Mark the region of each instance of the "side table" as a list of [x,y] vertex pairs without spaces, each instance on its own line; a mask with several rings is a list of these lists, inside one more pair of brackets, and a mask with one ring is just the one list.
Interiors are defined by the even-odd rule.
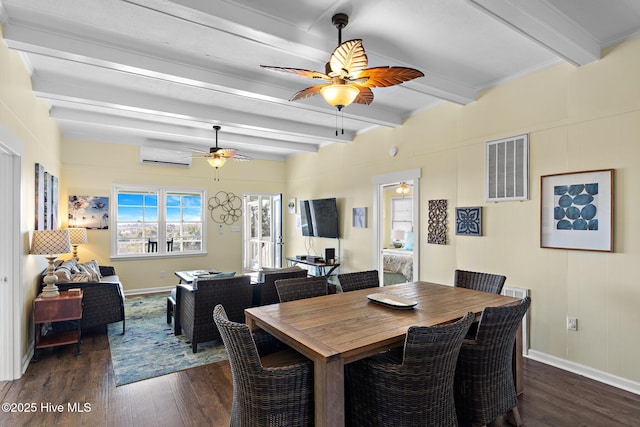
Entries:
[[[82,314],[82,290],[78,292],[72,293],[68,291],[61,291],[59,295],[55,297],[45,298],[39,295],[33,302],[34,340],[34,350],[33,361],[37,363],[38,357],[38,349],[43,348],[71,344],[77,344],[77,349],[76,354],[80,353],[81,322]],[[75,321],[77,325],[76,330],[65,331],[61,332],[50,332],[45,335],[41,335],[41,324],[49,322],[62,322],[64,321]]]

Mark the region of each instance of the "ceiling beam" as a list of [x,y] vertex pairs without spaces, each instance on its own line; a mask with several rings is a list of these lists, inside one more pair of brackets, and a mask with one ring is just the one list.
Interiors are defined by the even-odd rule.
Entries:
[[545,0],[467,0],[472,4],[478,7],[483,12],[505,24],[547,49],[560,56],[569,62],[577,66],[588,64],[601,58],[600,46],[592,35]]

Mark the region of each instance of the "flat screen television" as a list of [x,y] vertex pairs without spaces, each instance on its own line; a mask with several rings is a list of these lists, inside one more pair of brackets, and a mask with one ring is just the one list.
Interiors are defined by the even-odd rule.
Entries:
[[304,200],[300,201],[301,221],[303,236],[310,236],[330,238],[339,238],[338,227],[338,218],[336,200],[335,198],[325,198],[327,199]]

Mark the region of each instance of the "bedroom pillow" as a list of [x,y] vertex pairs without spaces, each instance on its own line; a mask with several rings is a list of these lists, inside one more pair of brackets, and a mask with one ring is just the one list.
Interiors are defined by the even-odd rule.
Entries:
[[404,249],[408,251],[412,251],[413,249],[413,243],[414,237],[413,232],[408,232],[406,233]]

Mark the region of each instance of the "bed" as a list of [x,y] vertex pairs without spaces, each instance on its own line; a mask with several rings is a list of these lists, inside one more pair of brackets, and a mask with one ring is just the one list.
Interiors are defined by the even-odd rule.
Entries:
[[383,263],[384,285],[408,282],[413,281],[413,251],[401,249],[383,249]]

